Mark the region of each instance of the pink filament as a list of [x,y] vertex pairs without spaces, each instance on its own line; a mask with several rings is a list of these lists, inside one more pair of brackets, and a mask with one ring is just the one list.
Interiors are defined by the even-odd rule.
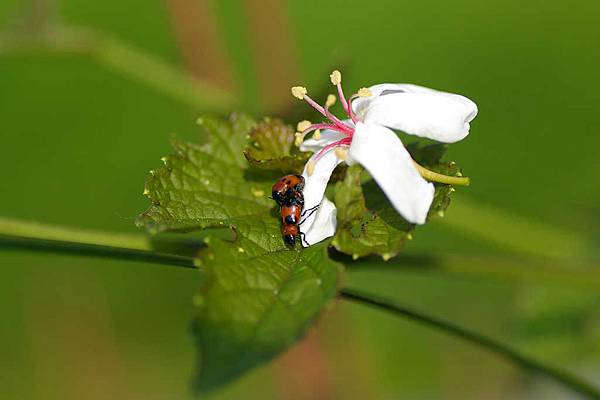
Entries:
[[[340,120],[341,127],[344,131],[344,133],[351,135],[353,131],[352,128],[351,128],[342,122]],[[337,119],[329,110],[328,107],[325,107],[324,110],[326,112],[327,116],[330,120]]]
[[340,82],[337,85],[338,97],[347,115],[350,116],[349,111],[349,105],[346,99]]
[[322,148],[316,155],[314,159],[316,161],[320,159],[325,153],[336,147],[346,145],[350,145],[352,141],[352,137],[347,137],[345,138],[340,140],[332,143]]
[[352,109],[351,103],[353,99],[354,99],[359,96],[355,95],[352,95],[348,100],[348,115],[354,123],[355,124],[357,123],[357,119]]
[[343,130],[338,127],[337,126],[325,123],[320,123],[322,124],[315,124],[311,125],[301,133],[304,135],[318,129],[327,129],[342,133],[348,136],[352,134],[352,131],[348,130]]
[[307,95],[304,95],[304,100],[323,115],[329,119],[337,126],[341,129],[343,130],[347,130],[348,126],[344,124],[336,117],[332,114],[330,113],[317,103],[311,98]]

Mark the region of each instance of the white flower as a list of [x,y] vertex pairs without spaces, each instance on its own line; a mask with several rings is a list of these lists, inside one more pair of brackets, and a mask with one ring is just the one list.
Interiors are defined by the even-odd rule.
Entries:
[[[434,196],[434,186],[422,177],[410,155],[393,129],[446,143],[453,143],[467,137],[471,122],[477,114],[477,105],[466,97],[409,84],[381,84],[362,89],[346,100],[341,85],[341,74],[335,70],[330,77],[337,89],[340,101],[348,116],[348,120],[340,120],[329,112],[329,107],[336,101],[333,96],[328,97],[324,108],[309,97],[304,87],[292,87],[292,95],[306,101],[330,121],[312,125],[304,121],[299,124],[298,143],[302,151],[311,151],[315,153],[306,164],[303,173],[305,180],[304,194],[306,215],[299,228],[304,236],[303,245],[308,246],[333,235],[336,228],[336,208],[324,195],[327,184],[335,167],[342,162],[349,164],[359,163],[367,170],[383,191],[399,214],[410,223],[424,224]],[[300,143],[306,134],[314,131],[312,138]]]

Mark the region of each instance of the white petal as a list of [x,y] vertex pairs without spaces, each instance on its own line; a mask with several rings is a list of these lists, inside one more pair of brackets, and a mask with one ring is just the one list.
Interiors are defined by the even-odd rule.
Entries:
[[428,138],[447,143],[451,143],[461,140],[469,134],[470,122],[476,117],[478,110],[476,104],[464,96],[439,91],[432,89],[410,84],[379,84],[371,87],[372,96],[354,100],[352,106],[359,119],[365,122],[373,122],[414,135]]
[[300,145],[299,149],[302,151],[307,152],[307,151],[316,152],[327,145],[339,140],[345,137],[345,135],[339,132],[327,129],[321,131],[321,137],[317,140],[312,138],[312,137],[306,140]]
[[[316,154],[311,157],[305,167],[302,175],[305,180],[305,185],[303,190],[304,200],[304,210],[309,210],[317,207],[322,202],[329,179],[333,171],[338,164],[342,162],[337,156],[333,149],[325,153],[316,161]],[[309,218],[303,223],[304,229],[310,230],[315,214]],[[310,177],[307,172],[307,168],[310,163],[314,163],[314,169]]]
[[314,213],[307,217],[307,220],[300,225],[300,230],[303,234],[302,246],[306,247],[315,244],[325,239],[334,235],[336,230],[337,222],[336,218],[337,210],[334,204],[325,197],[323,197],[321,204]]
[[382,126],[376,124],[358,123],[354,135],[348,154],[357,162],[365,167],[386,195],[395,209],[409,222],[419,224],[425,223],[426,217],[434,197],[434,186],[423,179],[417,170],[412,159],[397,135],[392,131]]

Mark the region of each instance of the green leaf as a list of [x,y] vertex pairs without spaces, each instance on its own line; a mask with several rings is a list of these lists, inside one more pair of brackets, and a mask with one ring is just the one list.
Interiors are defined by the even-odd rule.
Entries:
[[211,240],[209,251],[202,255],[203,262],[208,266],[206,280],[197,302],[200,312],[194,326],[199,347],[201,368],[196,383],[200,391],[210,390],[223,384],[252,367],[270,358],[295,342],[316,317],[322,308],[336,293],[338,266],[328,258],[326,250],[328,243],[321,243],[301,251],[273,250],[264,248],[240,235],[237,242],[232,245],[221,240]]
[[250,164],[260,169],[282,171],[286,173],[300,173],[310,154],[304,152],[300,152],[294,144],[295,138],[294,129],[290,126],[277,119],[265,118],[250,132],[249,136],[250,142],[244,151],[244,155]]
[[[384,194],[372,179],[363,182],[362,175],[364,169],[357,164],[348,169],[344,180],[336,184],[335,202],[338,209],[337,214],[338,225],[336,234],[332,243],[338,251],[352,255],[354,259],[372,254],[380,255],[386,260],[397,255],[403,247],[407,240],[412,239],[412,232],[415,226],[402,218],[393,208]],[[422,165],[433,171],[449,175],[454,175],[461,170],[453,163],[444,163],[440,161],[446,149],[444,145],[436,145],[424,146],[411,145],[407,147],[414,159]],[[442,216],[450,201],[451,185],[436,184],[434,199],[427,219],[438,216]]]
[[278,176],[268,172],[249,169],[242,153],[248,133],[258,125],[244,115],[235,115],[228,121],[210,118],[200,119],[201,125],[210,138],[210,143],[201,145],[173,140],[175,154],[163,158],[164,166],[152,172],[146,183],[145,192],[153,204],[138,219],[138,224],[152,232],[177,231],[181,232],[214,227],[229,227],[234,234],[231,240],[221,239],[214,229],[204,231],[208,247],[202,250],[198,256],[203,278],[200,291],[195,300],[199,313],[194,325],[201,365],[194,385],[201,391],[211,390],[238,376],[250,368],[271,358],[295,342],[315,319],[323,307],[335,296],[339,265],[327,259],[327,242],[306,249],[286,247],[281,237],[280,217],[273,201],[268,198],[272,184]]

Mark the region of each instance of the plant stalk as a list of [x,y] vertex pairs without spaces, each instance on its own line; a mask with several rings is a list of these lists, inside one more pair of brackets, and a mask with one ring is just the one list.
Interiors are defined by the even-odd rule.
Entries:
[[450,322],[439,319],[413,310],[382,297],[351,288],[345,288],[340,291],[340,296],[344,299],[386,311],[441,331],[492,352],[525,369],[551,379],[589,399],[600,400],[600,391],[589,383],[565,370],[549,366],[535,360],[500,342]]
[[470,186],[470,180],[468,177],[464,177],[450,176],[437,173],[430,170],[426,168],[415,162],[414,164],[419,172],[423,178],[429,181],[434,182],[454,185],[461,186]]

